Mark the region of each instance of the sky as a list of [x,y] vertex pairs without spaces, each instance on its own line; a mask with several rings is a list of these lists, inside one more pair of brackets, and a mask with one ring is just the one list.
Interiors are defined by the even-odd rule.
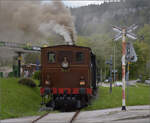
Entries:
[[80,0],[82,1],[64,1],[64,3],[66,6],[74,8],[75,7],[86,6],[90,4],[95,4],[99,5],[104,2],[100,0],[101,1],[84,1]]
[[[62,0],[65,5],[65,6],[73,8],[84,6],[86,6],[90,4],[101,5],[103,3],[105,2],[103,1],[108,2],[108,1],[113,2],[118,2],[121,0]],[[47,0],[45,1],[43,2],[45,3],[50,1],[52,0]]]

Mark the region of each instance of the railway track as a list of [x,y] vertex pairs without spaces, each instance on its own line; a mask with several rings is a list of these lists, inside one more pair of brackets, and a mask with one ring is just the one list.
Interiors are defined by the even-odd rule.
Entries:
[[36,119],[32,121],[32,123],[36,123],[36,122],[49,114],[49,112],[46,112],[46,113],[42,115]]
[[[79,114],[80,112],[80,110],[77,110],[69,122],[69,123],[73,123],[73,122]],[[34,123],[35,123],[39,120],[43,118],[49,114],[49,112],[46,112],[46,113],[42,115],[36,119],[31,122]]]
[[80,110],[77,110],[71,119],[69,123],[73,123],[73,122],[79,114],[80,112]]

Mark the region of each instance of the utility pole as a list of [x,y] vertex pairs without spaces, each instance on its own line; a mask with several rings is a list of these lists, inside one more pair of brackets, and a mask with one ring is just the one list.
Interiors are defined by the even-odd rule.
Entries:
[[119,33],[115,36],[114,40],[116,41],[120,39],[121,37],[122,39],[122,110],[126,110],[126,104],[125,97],[125,93],[126,79],[125,80],[126,76],[126,36],[130,38],[135,40],[136,39],[137,39],[135,35],[136,34],[130,33],[137,28],[137,25],[133,24],[135,25],[130,26],[129,28],[125,28],[124,26],[124,28],[120,28],[115,26],[112,26],[113,30]]

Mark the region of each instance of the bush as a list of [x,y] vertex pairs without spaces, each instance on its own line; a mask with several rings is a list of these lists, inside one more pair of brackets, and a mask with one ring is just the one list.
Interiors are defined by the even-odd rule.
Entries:
[[24,85],[26,85],[33,88],[37,86],[36,85],[34,81],[32,79],[28,78],[25,78],[21,79],[17,82]]
[[141,80],[144,84],[145,80],[146,80],[150,77],[147,75],[143,75],[141,78]]
[[36,71],[36,73],[35,71],[32,77],[33,79],[40,80],[40,71]]
[[8,77],[14,77],[14,73],[13,72],[9,72],[8,75]]

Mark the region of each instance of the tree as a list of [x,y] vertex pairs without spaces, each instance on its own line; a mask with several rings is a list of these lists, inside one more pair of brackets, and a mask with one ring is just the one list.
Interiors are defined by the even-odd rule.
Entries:
[[40,60],[40,53],[28,53],[30,54],[26,54],[24,57],[24,60],[26,64],[31,64],[29,63],[36,64],[38,60],[39,62]]
[[135,63],[132,63],[131,66],[131,73],[132,75],[130,76],[134,77],[132,78],[139,77],[139,75],[142,75],[144,78],[144,76],[148,76],[147,70],[147,66],[146,68],[148,62],[150,59],[150,54],[149,56],[150,50],[150,45],[146,44],[148,43],[142,42],[137,41],[137,42],[134,43],[134,45],[138,59],[139,60]]
[[144,24],[144,27],[140,28],[138,32],[139,41],[140,41],[150,44],[150,24]]

